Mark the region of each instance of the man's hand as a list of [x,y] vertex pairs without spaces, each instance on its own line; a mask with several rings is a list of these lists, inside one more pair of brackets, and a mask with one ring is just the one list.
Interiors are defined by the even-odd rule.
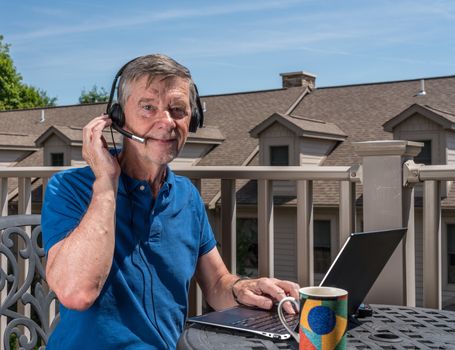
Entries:
[[95,118],[86,125],[83,130],[83,140],[82,155],[84,160],[88,163],[97,179],[102,179],[104,178],[111,181],[111,183],[116,184],[120,173],[120,167],[116,159],[109,153],[106,141],[102,133],[105,128],[111,125],[112,121],[107,115],[102,115]]
[[[274,278],[260,278],[258,279],[249,279],[241,280],[235,283],[234,283],[232,291],[238,302],[245,305],[252,306],[256,306],[265,309],[271,309],[275,302],[278,302],[287,296],[291,296],[298,300],[299,300],[299,285],[295,283]],[[291,303],[285,303],[284,307],[285,311],[291,314],[295,313]]]

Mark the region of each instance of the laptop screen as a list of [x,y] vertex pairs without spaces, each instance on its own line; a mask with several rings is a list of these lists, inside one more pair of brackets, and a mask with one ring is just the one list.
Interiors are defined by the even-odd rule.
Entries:
[[363,301],[384,267],[403,237],[407,229],[405,228],[357,233],[352,233],[348,238],[327,272],[323,280],[321,281],[320,286],[329,286],[341,288],[347,290],[349,294],[348,301],[349,315],[355,314],[358,308]]

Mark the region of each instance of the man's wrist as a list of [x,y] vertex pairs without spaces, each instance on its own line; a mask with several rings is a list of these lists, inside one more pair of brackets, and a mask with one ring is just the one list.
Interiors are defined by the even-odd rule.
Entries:
[[234,301],[238,303],[239,304],[241,304],[241,302],[239,301],[237,296],[234,290],[234,288],[236,285],[238,283],[245,280],[249,280],[251,278],[247,277],[240,277],[232,284],[231,289],[232,294]]
[[118,181],[114,179],[111,179],[107,177],[102,177],[104,178],[96,178],[93,184],[93,189],[94,193],[99,194],[112,194],[116,195],[117,190],[118,186]]

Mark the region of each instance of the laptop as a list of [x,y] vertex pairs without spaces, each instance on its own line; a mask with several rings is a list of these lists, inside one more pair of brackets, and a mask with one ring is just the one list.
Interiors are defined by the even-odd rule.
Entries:
[[[348,291],[348,313],[351,320],[381,272],[405,234],[407,228],[352,233],[348,238],[319,285],[341,288]],[[234,307],[189,318],[188,321],[202,324],[231,329],[250,332],[272,338],[282,340],[289,339],[290,335],[282,325],[278,317],[276,306],[271,310],[264,310],[241,305]],[[298,324],[299,315],[285,315],[289,324]]]

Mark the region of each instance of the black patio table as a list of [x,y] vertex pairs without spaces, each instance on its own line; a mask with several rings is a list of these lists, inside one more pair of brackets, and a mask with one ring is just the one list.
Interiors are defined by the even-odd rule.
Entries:
[[[371,305],[374,315],[359,319],[359,325],[347,332],[347,349],[455,349],[455,312],[451,311],[388,305]],[[275,341],[271,339],[244,332],[222,329],[217,327],[188,323],[186,328],[177,346],[177,350],[211,350],[238,349],[245,350],[250,349],[259,350],[263,349],[272,350],[298,349],[298,343],[292,338],[286,341],[281,340]]]

